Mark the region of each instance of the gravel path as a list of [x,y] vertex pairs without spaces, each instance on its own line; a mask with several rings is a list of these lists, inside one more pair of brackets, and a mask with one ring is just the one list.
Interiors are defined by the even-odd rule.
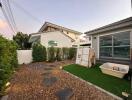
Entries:
[[[78,79],[77,79],[69,74],[64,72],[59,69],[59,66],[72,63],[71,61],[60,61],[62,62],[49,63],[43,62],[37,63],[33,63],[28,65],[24,65],[20,66],[19,70],[14,74],[11,80],[11,85],[9,90],[8,91],[8,96],[9,94],[8,100],[58,100],[59,97],[57,97],[56,93],[61,90],[68,88],[72,90],[73,94],[70,98],[70,100],[114,100],[114,98],[98,90],[92,86],[89,85],[84,82],[83,82]],[[50,79],[51,79],[52,76],[52,79],[55,79],[52,84],[48,85],[46,84],[49,84],[45,82],[52,82]],[[45,81],[46,78],[50,80]]]

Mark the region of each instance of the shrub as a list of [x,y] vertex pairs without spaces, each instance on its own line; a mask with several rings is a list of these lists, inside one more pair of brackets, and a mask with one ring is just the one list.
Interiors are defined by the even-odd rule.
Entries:
[[33,61],[36,62],[42,61],[46,61],[47,56],[46,52],[46,48],[40,44],[39,43],[35,43],[33,46],[32,57],[33,57]]
[[76,56],[76,50],[78,49],[74,48],[69,48],[69,55],[68,59],[70,59],[70,60],[75,58]]
[[51,62],[55,61],[56,60],[55,53],[55,48],[53,47],[49,47],[48,50],[48,61]]
[[63,55],[63,60],[68,59],[69,52],[69,48],[63,47],[62,50],[63,54],[62,57]]
[[56,48],[56,59],[57,61],[61,61],[62,59],[62,52],[61,48]]
[[11,41],[6,39],[1,36],[0,37],[0,91],[1,93],[2,89],[7,81],[8,81],[11,75],[14,70],[18,65],[17,57],[17,53],[16,49],[17,51],[17,46],[15,42]]

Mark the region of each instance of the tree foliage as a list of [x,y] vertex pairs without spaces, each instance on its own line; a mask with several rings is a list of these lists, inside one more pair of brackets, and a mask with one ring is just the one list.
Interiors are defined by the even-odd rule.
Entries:
[[68,59],[69,53],[69,48],[65,47],[63,47],[62,50],[63,54],[62,52],[63,61],[64,60]]
[[73,60],[71,59],[75,59],[76,55],[76,53],[77,49],[75,48],[71,48],[73,47],[69,48],[69,55],[68,59]]
[[51,62],[55,61],[56,59],[55,54],[56,56],[55,52],[55,48],[53,47],[49,47],[48,50],[48,61]]
[[17,48],[17,44],[14,42],[6,39],[1,36],[0,37],[0,90],[1,92],[3,87],[10,77],[11,74],[18,65],[17,56],[17,50],[16,52]]
[[56,59],[57,61],[61,61],[62,59],[62,49],[60,48],[56,48]]
[[18,44],[19,48],[20,49],[24,50],[25,49],[30,49],[31,47],[31,43],[28,42],[30,37],[29,35],[28,37],[28,35],[21,32],[18,32],[14,37],[13,35],[13,40]]

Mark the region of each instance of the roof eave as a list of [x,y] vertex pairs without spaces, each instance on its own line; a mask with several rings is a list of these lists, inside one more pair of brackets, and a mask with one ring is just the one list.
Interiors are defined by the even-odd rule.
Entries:
[[45,27],[50,26],[51,26],[64,29],[70,32],[72,32],[77,34],[81,34],[83,33],[70,29],[66,28],[62,26],[57,25],[49,22],[45,22],[41,28],[40,28],[39,32],[42,32],[43,31]]
[[109,31],[122,28],[127,27],[132,27],[132,17],[129,18],[124,20],[122,20],[118,22],[113,23],[99,28],[86,32],[85,33],[85,34],[90,35],[96,34]]

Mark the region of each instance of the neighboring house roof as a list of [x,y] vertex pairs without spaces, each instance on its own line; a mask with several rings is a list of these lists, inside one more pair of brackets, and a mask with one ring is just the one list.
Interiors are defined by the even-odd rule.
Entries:
[[56,28],[65,30],[66,31],[72,32],[78,34],[82,34],[82,33],[71,29],[60,26],[49,22],[45,22],[43,26],[40,28],[39,32],[43,32],[44,29],[49,26]]
[[132,17],[130,17],[125,19],[124,19],[117,22],[115,22],[111,24],[98,28],[87,32],[85,32],[85,34],[90,35],[96,34],[104,32],[113,30],[126,27],[131,27],[132,29]]

